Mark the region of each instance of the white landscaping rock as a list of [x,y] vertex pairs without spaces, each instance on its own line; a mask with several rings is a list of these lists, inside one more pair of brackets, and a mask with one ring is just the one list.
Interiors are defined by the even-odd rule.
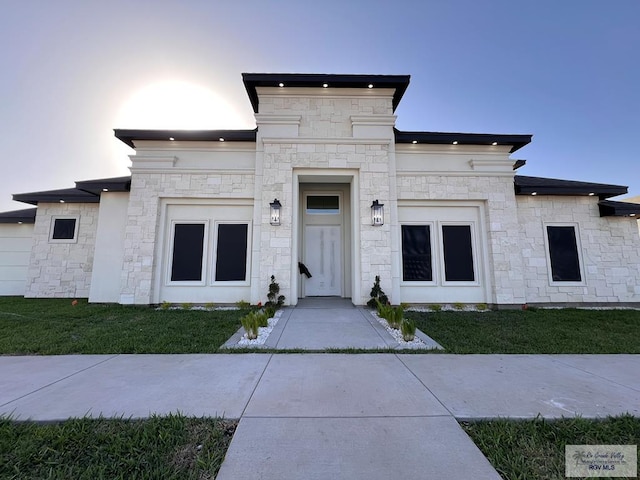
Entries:
[[246,331],[238,342],[238,345],[243,346],[250,346],[263,345],[277,323],[280,318],[282,314],[282,310],[277,310],[273,317],[268,319],[268,327],[259,327],[258,331],[258,335],[256,339],[249,340],[246,335]]
[[403,348],[412,348],[421,349],[428,348],[426,344],[416,335],[413,340],[409,342],[405,341],[402,334],[400,330],[391,328],[386,320],[378,316],[377,312],[371,310],[371,313],[385,328],[399,344]]

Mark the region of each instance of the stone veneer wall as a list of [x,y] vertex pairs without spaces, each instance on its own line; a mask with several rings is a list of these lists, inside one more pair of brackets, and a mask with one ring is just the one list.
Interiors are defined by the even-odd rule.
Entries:
[[[258,125],[270,115],[299,117],[298,137],[276,138],[259,136],[258,141],[263,143],[262,170],[263,176],[261,198],[263,210],[260,245],[261,265],[260,272],[261,289],[266,290],[270,275],[274,274],[280,283],[281,291],[290,301],[292,295],[291,284],[293,241],[293,204],[299,200],[293,197],[293,169],[332,169],[358,172],[360,219],[354,218],[355,228],[360,234],[360,264],[354,267],[361,271],[360,298],[352,297],[355,303],[365,303],[375,275],[389,279],[391,275],[391,256],[390,227],[388,223],[381,227],[372,227],[370,208],[372,200],[379,199],[383,203],[391,198],[390,181],[395,175],[395,169],[390,169],[390,153],[393,143],[392,125],[388,125],[385,132],[387,138],[362,139],[353,137],[352,115],[379,115],[382,123],[388,122],[393,113],[390,94],[388,97],[350,97],[330,96],[326,98],[314,97],[261,97]],[[276,228],[269,225],[268,204],[277,197],[283,205],[281,214],[282,224]]]
[[133,159],[132,176],[127,225],[125,230],[123,267],[121,281],[121,303],[152,304],[153,294],[152,288],[155,269],[155,254],[158,243],[160,208],[160,199],[173,197],[184,199],[213,198],[253,198],[254,174],[218,173],[151,173],[135,171],[136,160],[134,155]]
[[[77,204],[71,203],[61,204],[55,203],[47,204],[43,203],[38,205],[37,213],[33,233],[33,245],[31,253],[25,292],[25,297],[36,297],[85,298],[89,296],[97,226],[99,204]],[[75,216],[79,217],[78,224],[77,242],[72,243],[50,243],[49,238],[53,216]]]
[[[520,239],[525,268],[524,273],[527,301],[531,303],[544,302],[562,303],[567,302],[640,302],[640,252],[637,225],[632,219],[621,217],[600,217],[596,197],[517,196],[517,208],[520,225]],[[550,285],[549,270],[545,241],[545,222],[576,224],[581,246],[581,260],[585,278],[582,286],[564,286]]]
[[517,212],[515,208],[515,196],[512,175],[492,176],[453,176],[421,174],[414,172],[405,174],[399,172],[397,181],[399,200],[485,200],[486,228],[488,239],[487,249],[490,263],[487,267],[492,279],[491,298],[490,303],[503,304],[520,304],[525,301],[521,242]]

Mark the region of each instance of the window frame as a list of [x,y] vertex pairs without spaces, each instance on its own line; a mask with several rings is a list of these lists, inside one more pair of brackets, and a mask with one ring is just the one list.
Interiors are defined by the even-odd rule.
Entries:
[[[169,243],[165,284],[168,286],[206,286],[209,243],[209,220],[171,220],[169,232]],[[201,274],[201,278],[199,281],[195,280],[171,280],[174,252],[175,232],[175,226],[180,224],[185,225],[204,224]]]
[[[543,222],[543,233],[545,249],[545,255],[548,268],[547,269],[547,273],[550,286],[565,286],[569,287],[574,286],[586,286],[586,282],[584,264],[584,258],[582,252],[582,246],[580,236],[579,224],[576,222]],[[573,227],[575,236],[579,271],[581,279],[580,281],[561,281],[553,279],[553,273],[551,259],[550,245],[548,237],[548,227]]]
[[[479,278],[478,257],[477,239],[475,222],[469,221],[438,221],[439,249],[439,259],[441,275],[441,286],[479,286],[480,284]],[[442,228],[446,226],[468,226],[470,231],[470,235],[472,254],[472,264],[474,276],[474,281],[466,280],[446,280],[446,274],[444,248],[444,236]]]
[[[439,263],[436,259],[436,253],[440,256],[440,252],[436,252],[435,245],[436,247],[435,235],[436,237],[436,222],[432,221],[425,222],[400,222],[400,273],[400,284],[410,286],[434,286],[438,285],[439,273]],[[405,226],[429,226],[429,238],[431,253],[431,261],[432,279],[431,281],[423,280],[404,280],[404,264],[402,238],[402,227]]]
[[[60,244],[70,244],[77,243],[78,239],[78,235],[80,219],[80,215],[55,215],[51,217],[49,235],[48,239],[49,243]],[[53,237],[55,226],[56,220],[71,220],[75,220],[73,238],[67,239],[54,239]]]
[[[209,262],[211,266],[210,271],[209,286],[249,286],[251,279],[251,268],[252,247],[251,243],[252,235],[252,222],[245,220],[216,220],[214,222],[211,255]],[[222,224],[226,224],[247,225],[247,236],[245,266],[245,280],[233,280],[229,281],[221,280],[216,280],[216,272],[218,249],[219,227]]]
[[[305,192],[303,199],[304,203],[303,206],[305,215],[314,216],[329,215],[334,216],[341,215],[343,211],[343,205],[342,196],[340,192],[332,192]],[[308,207],[308,201],[309,197],[337,197],[338,201],[338,207],[337,211],[326,212],[321,210],[317,211],[309,210]]]

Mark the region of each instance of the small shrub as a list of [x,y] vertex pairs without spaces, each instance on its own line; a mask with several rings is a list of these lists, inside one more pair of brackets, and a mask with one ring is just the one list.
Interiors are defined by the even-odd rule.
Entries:
[[256,312],[252,312],[241,318],[241,326],[245,329],[248,339],[252,340],[257,338],[259,329],[258,319],[254,313]]
[[261,311],[257,311],[253,312],[257,319],[258,326],[264,328],[268,327],[268,318],[271,318],[267,316],[266,312],[259,310]]
[[387,318],[388,323],[391,328],[396,329],[400,329],[403,319],[404,309],[400,305],[395,307],[390,307],[390,313],[389,318]]
[[269,306],[264,308],[264,311],[267,317],[268,318],[272,318],[274,317],[276,312],[276,308],[272,306]]
[[488,309],[488,305],[485,303],[480,303],[476,305],[476,309],[479,311],[485,311]]
[[163,310],[167,310],[171,308],[172,304],[169,302],[165,301],[164,300],[160,306],[160,308]]
[[409,319],[403,319],[401,323],[401,332],[404,340],[407,342],[413,341],[415,337],[416,325],[414,321]]
[[250,303],[244,300],[241,300],[236,302],[236,307],[241,310],[245,310],[250,308]]
[[380,285],[380,276],[375,276],[374,284],[371,290],[370,295],[370,299],[366,304],[371,308],[377,308],[377,302],[384,304],[388,304],[389,300],[387,296],[382,289]]
[[193,304],[189,302],[184,302],[182,303],[181,304],[181,308],[184,310],[191,310]]
[[428,307],[434,312],[439,312],[442,310],[442,306],[439,304],[433,304]]
[[392,306],[387,303],[383,303],[379,301],[381,300],[376,299],[377,311],[379,317],[389,321],[390,318],[392,314]]
[[453,304],[453,307],[454,309],[459,311],[464,310],[465,306],[464,304],[460,302],[457,302]]
[[271,275],[269,287],[267,295],[268,300],[265,304],[266,307],[273,307],[277,309],[281,308],[284,304],[285,300],[285,295],[278,295],[280,291],[279,284],[275,280],[275,276]]

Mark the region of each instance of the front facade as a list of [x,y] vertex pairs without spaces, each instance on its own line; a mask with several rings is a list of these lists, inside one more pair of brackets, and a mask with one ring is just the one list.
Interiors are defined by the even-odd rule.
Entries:
[[[270,277],[274,274],[288,305],[308,296],[336,296],[350,298],[357,305],[366,303],[376,275],[393,303],[482,303],[505,306],[533,303],[640,303],[640,241],[635,216],[640,213],[640,205],[605,199],[627,192],[625,187],[518,176],[514,170],[523,164],[510,155],[530,142],[530,136],[397,131],[395,110],[409,82],[408,76],[249,74],[242,76],[255,113],[256,130],[198,131],[116,130],[116,136],[137,151],[131,158],[131,177],[78,182],[75,189],[15,195],[14,199],[36,205],[28,262],[23,258],[25,297],[88,297],[90,301],[135,304],[265,301]],[[11,212],[0,216],[0,249],[13,226]],[[17,279],[1,294],[17,294]]]

